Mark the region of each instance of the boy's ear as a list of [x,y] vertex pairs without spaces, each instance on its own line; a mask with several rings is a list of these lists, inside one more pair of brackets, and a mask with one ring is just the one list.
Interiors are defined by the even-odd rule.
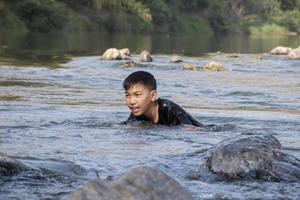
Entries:
[[157,91],[156,90],[152,90],[150,96],[151,94],[151,101],[155,101],[157,98]]

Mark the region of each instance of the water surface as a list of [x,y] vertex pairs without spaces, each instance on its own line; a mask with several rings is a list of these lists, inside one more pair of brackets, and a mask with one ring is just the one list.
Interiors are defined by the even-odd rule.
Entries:
[[[189,174],[196,171],[201,163],[201,154],[218,142],[245,132],[261,134],[272,134],[279,139],[286,152],[300,158],[300,61],[292,61],[280,56],[272,56],[268,54],[257,54],[266,49],[258,47],[245,49],[233,48],[229,52],[242,52],[238,58],[233,58],[225,54],[208,56],[202,54],[219,48],[202,50],[199,46],[197,53],[185,47],[190,45],[185,42],[179,43],[177,48],[175,44],[167,43],[171,48],[160,49],[157,41],[151,40],[151,49],[154,53],[154,62],[147,67],[122,68],[123,61],[104,61],[97,55],[104,46],[100,45],[106,40],[99,40],[90,48],[78,43],[80,48],[75,47],[65,50],[66,43],[59,45],[62,38],[58,38],[57,45],[47,46],[49,41],[40,36],[36,46],[30,47],[19,45],[19,50],[8,45],[2,49],[0,71],[0,152],[13,156],[31,168],[17,176],[0,178],[0,199],[65,199],[70,192],[81,186],[89,180],[97,177],[104,178],[111,176],[116,176],[132,167],[143,165],[153,166],[166,172],[186,187],[199,199],[298,199],[300,195],[300,183],[251,181],[215,182],[188,179]],[[153,73],[157,79],[159,96],[173,100],[184,108],[203,124],[232,124],[236,127],[213,132],[184,126],[175,127],[159,126],[128,126],[118,124],[128,117],[129,111],[124,102],[124,92],[122,88],[122,81],[128,74],[137,70],[145,70]],[[224,64],[226,72],[184,71],[182,64],[169,64],[169,53],[178,52],[181,47],[187,52],[183,58],[185,62],[202,66],[213,60]],[[133,52],[147,47],[132,41]],[[43,55],[59,57],[47,57],[46,61],[40,58]],[[118,43],[121,48],[129,43]],[[134,54],[133,59],[138,60],[138,55]],[[14,57],[17,55],[25,55],[25,57]],[[217,46],[226,45],[220,42]]]

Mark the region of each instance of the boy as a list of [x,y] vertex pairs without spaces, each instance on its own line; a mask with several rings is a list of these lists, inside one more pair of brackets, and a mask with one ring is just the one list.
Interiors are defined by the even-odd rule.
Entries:
[[143,71],[136,71],[128,76],[124,81],[123,84],[125,91],[126,104],[132,112],[125,124],[131,123],[139,121],[149,121],[155,124],[174,125],[179,125],[183,124],[192,125],[200,127],[204,126],[196,120],[182,108],[173,102],[167,99],[157,98],[157,88],[156,81],[153,75],[147,72]]

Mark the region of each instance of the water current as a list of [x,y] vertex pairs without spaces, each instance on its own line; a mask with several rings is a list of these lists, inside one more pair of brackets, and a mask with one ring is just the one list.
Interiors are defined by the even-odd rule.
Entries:
[[[282,56],[272,56],[268,54],[249,54],[245,53],[236,58],[223,54],[206,55],[195,57],[182,57],[185,62],[202,66],[211,61],[222,63],[227,70],[223,72],[212,72],[183,70],[182,64],[169,64],[170,55],[157,54],[153,55],[154,61],[151,65],[129,68],[120,67],[125,61],[102,61],[99,56],[79,56],[54,67],[44,63],[18,64],[6,60],[0,64],[0,152],[12,156],[31,168],[15,176],[1,177],[0,182],[0,199],[66,199],[69,193],[92,179],[119,175],[130,168],[142,165],[152,166],[162,170],[177,180],[191,192],[198,199],[300,199],[300,183],[255,181],[212,182],[203,180],[192,180],[188,178],[189,174],[198,170],[201,160],[200,155],[219,141],[244,133],[273,134],[282,144],[286,152],[300,159],[300,61],[288,59]],[[124,92],[122,88],[122,81],[127,75],[136,70],[145,70],[151,72],[157,79],[159,96],[170,99],[180,105],[203,124],[214,124],[218,125],[231,124],[232,128],[215,131],[207,131],[196,128],[184,126],[174,127],[149,125],[137,126],[120,125],[129,115],[129,111],[124,102]],[[133,59],[138,61],[138,55],[134,54]]]

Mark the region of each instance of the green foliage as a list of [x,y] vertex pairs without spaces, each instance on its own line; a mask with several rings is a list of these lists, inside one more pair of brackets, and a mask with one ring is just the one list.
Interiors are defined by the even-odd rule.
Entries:
[[251,34],[251,28],[253,33],[253,27],[258,27],[263,25],[263,20],[257,15],[252,15],[248,17],[247,20],[243,20],[238,24],[236,25],[239,27],[239,31],[240,33]]
[[79,15],[72,11],[70,11],[68,15],[68,19],[69,19],[68,25],[63,29],[66,29],[68,31],[74,31],[72,32],[83,31],[93,31],[99,29],[98,26],[98,24],[90,20],[86,17],[82,15]]
[[278,16],[274,17],[274,21],[278,24],[284,27],[293,32],[300,33],[300,12],[296,10],[292,10],[294,11],[287,11]]
[[250,27],[250,31],[251,35],[265,36],[268,35],[288,35],[290,33],[286,28],[273,23],[274,24],[265,24],[261,26],[257,27]]
[[145,7],[141,2],[134,0],[89,0],[90,3],[90,7],[95,8],[93,9],[107,8],[111,9],[113,11],[121,11],[130,13],[135,15],[142,19],[143,21],[148,22],[152,20],[152,16],[149,8]]
[[67,22],[67,18],[66,14],[67,10],[63,3],[62,4],[53,0],[25,0],[18,4],[17,9],[17,14],[23,19],[29,30],[33,31],[42,32],[50,32],[54,30],[58,30],[63,29]]
[[281,10],[285,11],[290,10],[297,10],[295,9],[299,10],[300,8],[300,1],[298,0],[280,0],[280,4]]
[[189,15],[181,15],[183,16],[178,16],[178,17],[174,25],[172,30],[177,33],[193,34],[195,33],[205,35],[209,35],[213,33],[213,31],[210,26],[208,22],[201,18]]
[[217,32],[224,33],[224,32],[228,32],[228,25],[229,21],[226,20],[227,16],[226,11],[226,1],[211,0],[208,5],[208,7],[206,17],[209,21],[210,23],[212,28]]
[[244,1],[244,6],[246,13],[244,14],[254,14],[259,15],[262,19],[266,19],[269,20],[271,16],[272,16],[279,12],[280,10],[280,2],[277,0],[262,0],[264,1],[258,0],[246,0],[248,1]]
[[138,18],[133,15],[128,15],[122,12],[118,12],[120,13],[115,13],[108,19],[104,25],[110,32],[125,32],[130,33],[128,32],[139,33],[145,33],[150,31],[151,29],[151,25],[152,24],[143,22],[142,20]]
[[9,10],[5,10],[1,12],[0,13],[0,31],[3,32],[10,32],[14,31],[21,32],[25,32],[27,31],[26,26],[23,22],[15,13],[11,12],[7,11]]
[[270,29],[274,29],[278,31],[278,27],[284,27],[290,31],[299,32],[299,24],[300,0],[195,0],[21,0],[0,0],[0,29],[27,30],[35,32],[50,32],[58,30],[87,31],[98,29],[107,30],[111,32],[158,33],[203,33],[207,34],[216,33],[226,33],[231,32],[238,33],[242,32],[249,33],[264,32]]

